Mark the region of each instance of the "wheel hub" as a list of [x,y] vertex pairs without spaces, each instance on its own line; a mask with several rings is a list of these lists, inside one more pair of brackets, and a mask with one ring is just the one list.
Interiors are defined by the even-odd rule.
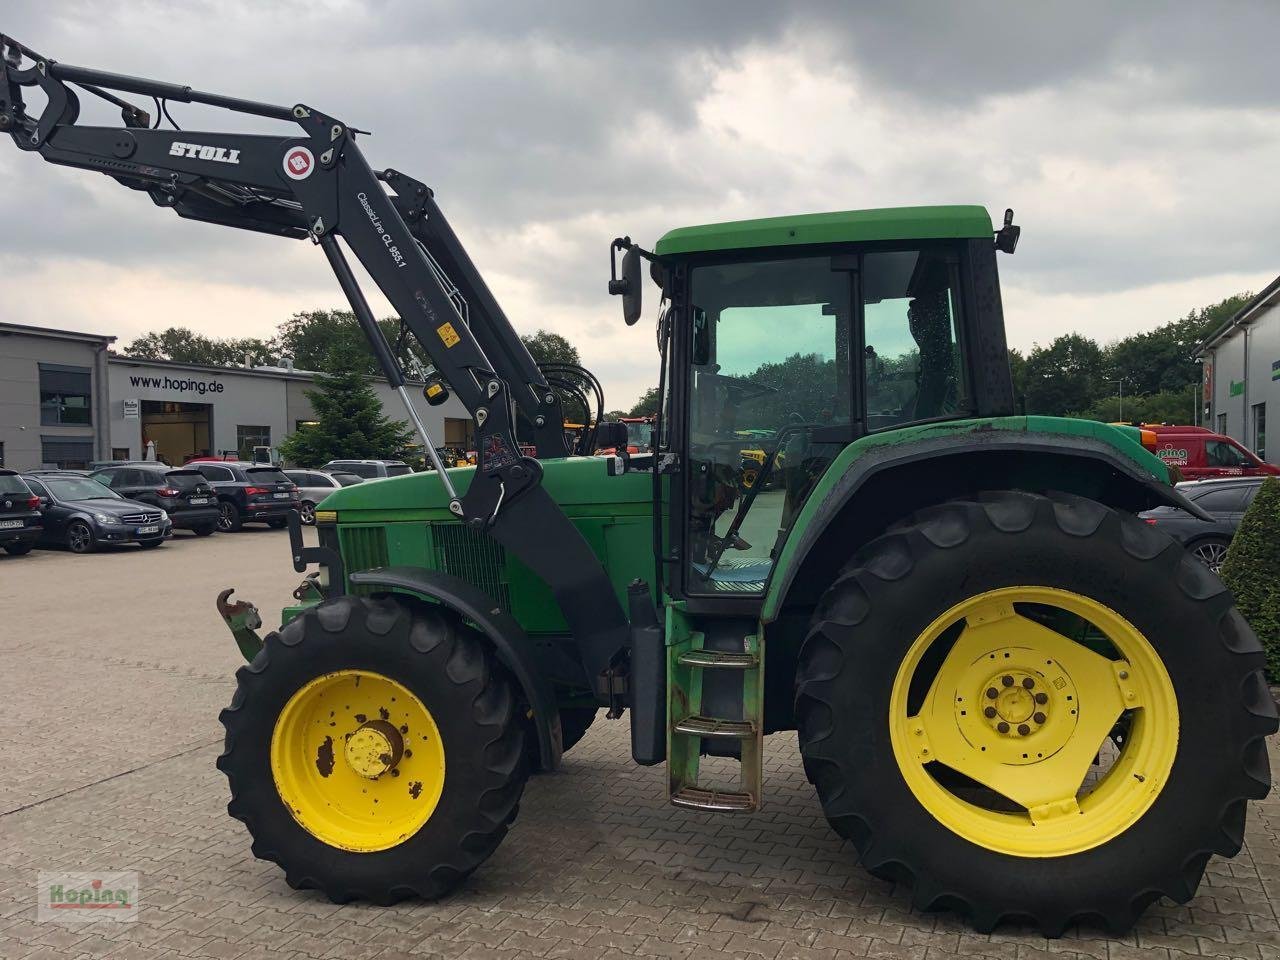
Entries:
[[1039,762],[1057,753],[1071,736],[1078,713],[1075,685],[1063,666],[1052,658],[1039,656],[1028,647],[1008,646],[990,650],[949,676],[954,685],[954,717],[970,747],[985,759],[1005,764],[1024,765]]
[[375,719],[366,722],[346,738],[344,754],[348,766],[358,775],[367,779],[374,780],[387,772],[395,769],[404,753],[404,742],[400,731],[386,721]]

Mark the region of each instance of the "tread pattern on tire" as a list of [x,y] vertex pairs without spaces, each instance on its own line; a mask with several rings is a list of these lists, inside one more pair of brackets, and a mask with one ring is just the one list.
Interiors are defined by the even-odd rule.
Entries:
[[[1010,491],[944,503],[918,512],[866,545],[847,564],[817,606],[800,654],[796,688],[796,717],[804,767],[835,830],[855,844],[864,865],[877,876],[913,886],[912,905],[919,910],[950,908],[966,915],[979,931],[988,932],[1005,920],[1031,921],[1045,936],[1056,936],[1075,923],[1099,924],[1117,935],[1129,929],[1148,905],[1163,895],[1183,904],[1193,896],[1211,855],[1233,856],[1242,846],[1247,800],[1265,797],[1271,784],[1265,737],[1277,730],[1277,709],[1264,678],[1262,648],[1219,579],[1166,536],[1134,517],[1114,511],[1094,501],[1065,494],[1040,495]],[[1219,629],[1213,640],[1230,654],[1241,695],[1236,727],[1246,731],[1231,747],[1238,751],[1235,775],[1219,785],[1221,801],[1217,819],[1193,838],[1189,826],[1180,869],[1153,878],[1126,903],[1117,902],[1104,909],[1067,903],[1036,917],[998,904],[973,902],[961,891],[942,888],[930,874],[929,864],[907,862],[893,836],[887,836],[856,809],[832,815],[848,802],[846,784],[861,772],[841,768],[835,717],[840,708],[830,683],[857,666],[860,624],[870,615],[876,581],[893,582],[908,576],[924,552],[950,549],[967,542],[981,523],[1001,533],[1020,533],[1050,515],[1058,530],[1071,537],[1090,538],[1118,522],[1120,546],[1138,563],[1161,564],[1173,586],[1194,603],[1209,605]]]
[[[242,666],[236,671],[237,687],[231,703],[218,716],[226,731],[224,750],[216,763],[229,779],[231,798],[227,808],[231,816],[245,823],[253,839],[252,852],[256,858],[273,862],[284,870],[288,884],[295,889],[317,889],[337,904],[359,899],[387,906],[409,897],[437,899],[458,886],[496,849],[516,816],[527,775],[522,729],[516,699],[507,677],[496,668],[480,637],[449,612],[424,605],[407,605],[390,598],[347,597],[331,600],[265,637],[263,648],[251,663]],[[476,689],[470,700],[474,725],[493,734],[483,747],[484,766],[495,782],[471,806],[471,822],[462,826],[454,855],[448,861],[433,864],[424,875],[375,888],[355,886],[348,877],[327,879],[287,862],[276,839],[261,828],[243,795],[252,785],[241,782],[233,759],[240,739],[263,734],[245,724],[245,700],[261,690],[276,657],[326,633],[332,639],[344,633],[353,618],[360,618],[370,634],[388,634],[406,618],[410,619],[407,642],[419,654],[431,653],[443,644],[448,649],[445,674],[454,685]]]

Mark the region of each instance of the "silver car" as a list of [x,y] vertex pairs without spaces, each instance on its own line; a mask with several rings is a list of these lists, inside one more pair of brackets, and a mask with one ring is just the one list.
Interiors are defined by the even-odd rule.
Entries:
[[350,473],[315,470],[289,469],[282,472],[299,488],[299,509],[301,520],[304,524],[311,525],[315,523],[315,506],[336,489],[361,483],[363,478]]

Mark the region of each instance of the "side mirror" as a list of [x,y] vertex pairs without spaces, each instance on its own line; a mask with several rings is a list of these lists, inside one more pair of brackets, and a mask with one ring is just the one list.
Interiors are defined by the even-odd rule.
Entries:
[[51,501],[49,497],[39,497],[39,506],[42,508],[46,508],[51,505]]
[[995,234],[995,246],[998,251],[1010,254],[1015,252],[1020,236],[1020,227],[1013,224],[1014,211],[1009,208],[1005,211],[1002,228]]
[[[633,325],[639,320],[642,310],[641,258],[638,249],[630,243],[629,238],[619,238],[613,242],[611,250],[611,277],[608,287],[609,294],[622,296],[624,321],[628,326]],[[622,260],[620,277],[615,271],[613,256],[617,250],[626,248]]]

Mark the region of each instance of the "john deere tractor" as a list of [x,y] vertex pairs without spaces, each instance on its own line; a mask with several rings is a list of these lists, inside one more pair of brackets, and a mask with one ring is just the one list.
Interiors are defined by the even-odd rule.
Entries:
[[[586,372],[540,369],[531,359],[424,183],[368,164],[349,125],[308,105],[278,106],[57,63],[3,37],[0,125],[19,148],[63,165],[102,172],[184,217],[312,241],[324,252],[380,364],[434,460],[436,446],[408,401],[403,348],[429,358],[428,401],[455,396],[471,411],[478,463],[343,488],[317,507],[318,547],[291,524],[292,563],[305,577],[278,628],[259,640],[256,610],[223,594],[218,603],[247,658],[223,721],[231,815],[246,823],[256,856],[277,862],[291,885],[381,903],[447,894],[483,863],[511,828],[530,774],[554,770],[600,712],[629,724],[633,761],[666,765],[668,800],[677,808],[747,816],[769,802],[761,768],[767,734],[795,730],[805,771],[830,823],[874,874],[911,884],[916,907],[960,910],[979,931],[1017,917],[1052,935],[1081,920],[1122,932],[1156,898],[1191,899],[1210,857],[1240,850],[1248,802],[1270,788],[1265,737],[1278,727],[1258,643],[1218,578],[1134,513],[1164,503],[1198,514],[1131,430],[1080,420],[1014,415],[996,258],[1015,249],[1019,229],[973,205],[864,210],[677,228],[646,250],[624,237],[612,242],[610,288],[635,324],[648,282],[656,299],[658,410],[653,452],[628,456],[624,425],[600,423],[591,449],[615,447],[617,457],[570,456],[556,384]],[[169,106],[195,102],[280,122],[282,132],[241,134],[162,129],[128,94]],[[395,348],[382,336],[338,240],[342,239],[399,314],[403,332]],[[86,93],[118,108],[123,122],[93,127],[76,122]],[[744,441],[764,452],[744,485]],[[42,107],[29,113],[23,95],[36,87]]]

